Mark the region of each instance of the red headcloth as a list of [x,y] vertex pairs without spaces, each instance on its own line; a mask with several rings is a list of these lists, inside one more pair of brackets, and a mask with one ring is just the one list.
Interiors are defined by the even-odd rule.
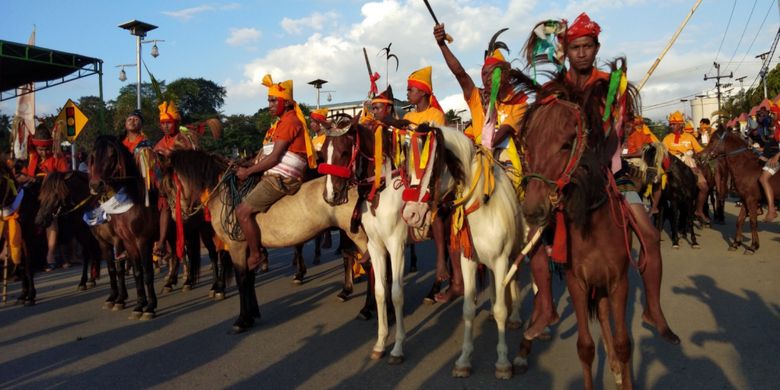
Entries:
[[583,12],[568,26],[566,33],[566,42],[571,42],[576,39],[582,37],[589,36],[597,39],[601,31],[600,27],[596,22],[591,20],[587,14]]

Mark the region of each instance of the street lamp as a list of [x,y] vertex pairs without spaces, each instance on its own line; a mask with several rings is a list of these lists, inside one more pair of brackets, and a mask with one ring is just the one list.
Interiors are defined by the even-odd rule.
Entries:
[[[142,41],[146,34],[148,32],[157,28],[156,26],[136,20],[133,20],[119,25],[118,27],[130,31],[131,35],[136,36],[136,57],[137,79],[137,109],[141,110],[141,71],[140,67],[141,63],[141,53]],[[157,52],[158,56],[159,52]]]
[[125,72],[124,68],[127,67],[134,67],[137,65],[133,64],[124,64],[120,65],[117,65],[114,67],[121,68],[118,79],[123,82],[127,80],[126,72]]
[[[686,105],[684,104],[690,100],[688,99],[680,99],[680,102],[683,103],[683,114],[687,116],[686,109]],[[693,110],[691,110],[691,118],[693,115]]]
[[327,83],[328,82],[326,80],[318,79],[312,81],[308,82],[308,84],[312,85],[316,88],[317,92],[316,108],[319,109],[320,107],[320,91],[323,85]]

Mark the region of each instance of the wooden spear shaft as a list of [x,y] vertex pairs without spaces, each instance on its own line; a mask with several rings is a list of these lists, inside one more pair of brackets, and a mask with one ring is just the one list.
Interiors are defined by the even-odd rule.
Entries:
[[684,28],[691,17],[702,1],[703,0],[697,0],[692,8],[675,33],[665,48],[658,57],[653,64],[637,87],[637,91],[640,91],[668,51],[674,43],[678,37],[681,32]]

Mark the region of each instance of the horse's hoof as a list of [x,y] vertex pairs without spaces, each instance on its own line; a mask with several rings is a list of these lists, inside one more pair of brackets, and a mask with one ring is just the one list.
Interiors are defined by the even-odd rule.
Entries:
[[86,291],[87,289],[87,288],[86,284],[80,284],[76,286],[76,291]]
[[523,322],[521,321],[507,320],[506,325],[507,328],[513,330],[517,330],[522,328]]
[[140,318],[141,321],[147,321],[155,318],[156,316],[155,312],[144,312]]
[[35,303],[35,299],[29,299],[24,302],[24,306],[27,307],[35,306],[36,302]]
[[112,311],[120,311],[124,309],[125,308],[125,304],[123,303],[114,303],[112,309]]
[[172,287],[170,286],[164,286],[161,292],[163,294],[167,294],[172,292]]
[[182,287],[182,292],[187,292],[192,290],[192,285],[190,284],[184,284]]
[[513,374],[513,367],[512,365],[508,365],[505,367],[496,367],[495,372],[495,377],[498,379],[504,380],[508,380],[512,378]]
[[133,311],[129,317],[128,318],[128,319],[133,320],[137,320],[141,318],[142,317],[144,313],[140,311]]
[[729,246],[728,251],[735,251],[739,248],[738,247],[734,246]]
[[520,356],[516,356],[514,359],[513,364],[514,372],[519,375],[521,375],[525,374],[528,370],[528,362],[526,358]]
[[745,255],[753,255],[755,254],[755,250],[751,249],[747,249],[742,253]]
[[387,363],[390,365],[398,365],[403,363],[405,359],[403,355],[399,356],[395,356],[391,354],[388,359]]
[[436,300],[432,297],[426,296],[423,301],[424,304],[432,305],[436,303]]
[[384,351],[372,351],[370,358],[372,360],[380,360],[384,355]]
[[88,289],[92,289],[92,288],[96,287],[96,281],[88,281],[86,284],[86,288]]
[[552,333],[550,328],[549,327],[545,327],[543,331],[538,335],[536,339],[542,341],[548,341],[552,339]]
[[694,249],[701,249],[701,245],[697,244],[693,244],[692,247]]
[[452,372],[452,376],[456,378],[466,378],[470,377],[471,373],[471,367],[458,367],[456,364],[455,368],[453,368]]
[[209,298],[214,298],[216,293],[214,289],[210,289],[212,290],[209,290],[208,295]]
[[411,266],[409,270],[409,273],[414,273],[418,272],[418,268],[415,266]]
[[370,309],[364,308],[362,309],[361,309],[357,317],[357,318],[361,320],[366,321],[370,320],[372,317],[372,315]]
[[673,244],[672,246],[673,247],[671,248],[676,250],[680,248],[681,247],[677,244]]
[[105,301],[103,304],[102,309],[109,309],[113,308],[114,304],[114,302],[110,301]]
[[293,279],[292,283],[296,285],[299,285],[303,284],[303,275],[300,275],[296,274]]
[[225,293],[223,292],[216,292],[213,297],[213,300],[218,301],[220,301],[225,299]]
[[321,261],[319,256],[316,256],[313,261],[314,266],[315,265],[319,265],[321,262]]

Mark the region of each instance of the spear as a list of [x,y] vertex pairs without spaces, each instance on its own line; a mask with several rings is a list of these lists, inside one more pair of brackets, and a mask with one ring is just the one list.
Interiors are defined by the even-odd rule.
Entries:
[[396,71],[398,71],[399,63],[398,57],[394,54],[391,54],[390,48],[391,48],[392,43],[389,43],[388,46],[382,49],[379,54],[385,53],[386,63],[386,89],[389,84],[389,63],[391,58],[395,60],[396,64]]
[[[426,6],[436,25],[440,24],[428,0],[423,0]],[[448,43],[451,43],[455,40],[448,34],[446,34],[445,39]]]
[[365,47],[363,47],[363,52],[366,65],[369,77],[370,83],[371,83],[368,97],[371,98],[377,94],[378,90],[375,81],[379,79],[379,74],[372,71],[371,65],[369,60],[367,54]]

